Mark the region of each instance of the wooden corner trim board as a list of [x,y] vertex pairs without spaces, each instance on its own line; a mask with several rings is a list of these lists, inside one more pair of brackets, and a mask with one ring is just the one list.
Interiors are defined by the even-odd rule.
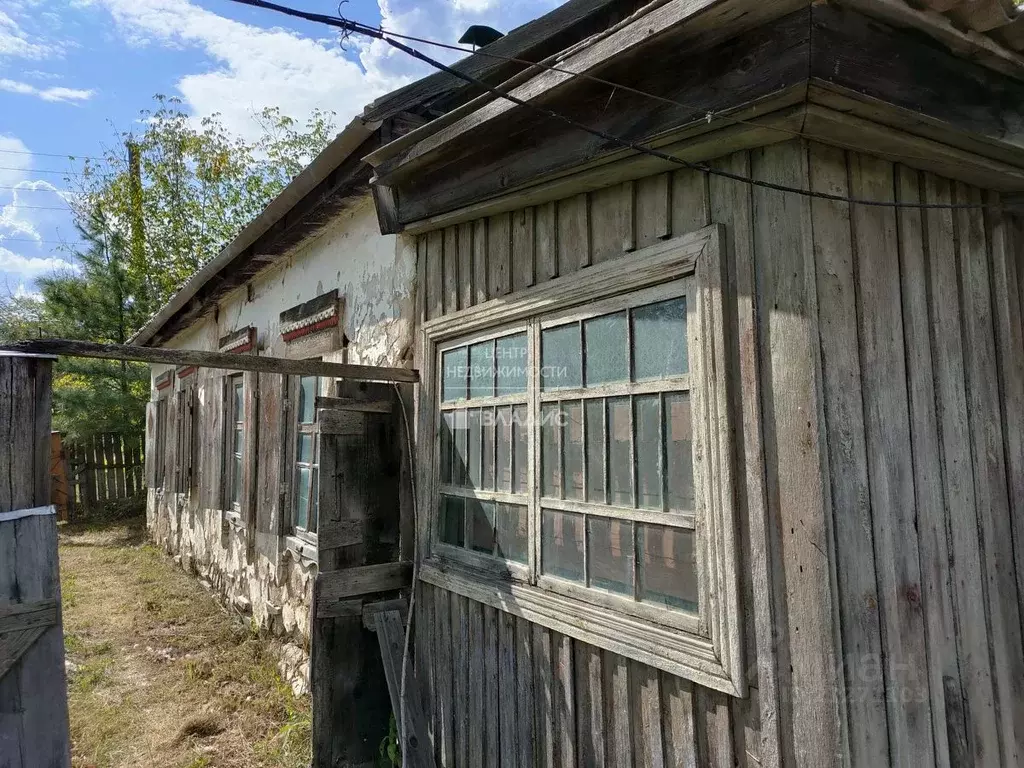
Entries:
[[[696,514],[701,567],[699,578],[700,604],[697,616],[654,615],[635,606],[611,602],[592,592],[546,590],[543,575],[533,578],[528,568],[444,546],[438,539],[433,514],[422,520],[424,551],[423,580],[571,636],[735,696],[746,696],[739,586],[735,450],[736,432],[733,415],[727,358],[728,328],[724,308],[729,290],[722,251],[725,235],[722,225],[711,226],[528,288],[424,323],[422,329],[421,435],[437,435],[436,395],[441,385],[436,359],[448,341],[471,342],[474,335],[623,295],[690,278],[686,291],[689,319],[692,412],[695,474],[699,489]],[[434,440],[422,440],[418,450],[419,509],[437,510],[441,487]]]

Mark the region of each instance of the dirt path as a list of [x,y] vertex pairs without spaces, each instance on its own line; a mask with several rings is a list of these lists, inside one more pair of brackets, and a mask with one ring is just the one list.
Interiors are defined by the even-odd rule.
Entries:
[[256,766],[297,768],[309,765],[310,712],[308,698],[295,698],[276,672],[276,646],[253,633],[239,618],[228,615],[214,597],[192,578],[179,571],[160,551],[144,543],[142,521],[62,533],[60,550],[66,645],[69,667],[69,697],[74,768],[248,768]]

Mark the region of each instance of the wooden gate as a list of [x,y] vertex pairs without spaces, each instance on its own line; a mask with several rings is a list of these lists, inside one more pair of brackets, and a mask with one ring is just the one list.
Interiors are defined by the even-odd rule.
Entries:
[[70,751],[63,635],[61,626],[56,518],[50,500],[51,358],[0,355],[0,765],[4,768],[63,768],[70,765]]
[[315,583],[312,619],[311,682],[313,698],[313,768],[372,766],[382,740],[387,735],[392,708],[378,641],[364,623],[364,607],[374,602],[400,608],[401,592],[410,586],[411,565],[407,560],[412,532],[402,535],[402,506],[411,504],[408,458],[402,448],[406,439],[400,406],[394,385],[341,382],[335,396],[317,398],[317,422],[320,439],[319,525],[318,542],[319,573]]

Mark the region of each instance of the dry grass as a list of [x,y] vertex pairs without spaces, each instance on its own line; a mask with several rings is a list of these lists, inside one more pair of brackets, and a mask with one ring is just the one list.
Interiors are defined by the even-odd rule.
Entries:
[[216,599],[154,548],[145,544],[141,520],[62,531],[60,550],[74,768],[306,768],[310,759],[310,711],[308,698],[296,699],[276,671],[277,647],[224,610]]

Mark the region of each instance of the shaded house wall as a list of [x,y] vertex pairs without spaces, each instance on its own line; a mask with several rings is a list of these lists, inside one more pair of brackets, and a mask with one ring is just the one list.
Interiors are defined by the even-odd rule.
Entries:
[[[1020,306],[1024,282],[1022,225],[998,212],[873,209],[802,198],[682,169],[420,235],[421,320],[429,320],[615,259],[628,271],[631,251],[717,223],[725,226],[727,243],[729,360],[739,479],[735,501],[740,547],[740,602],[748,695],[734,698],[527,620],[516,602],[489,598],[429,569],[418,596],[416,660],[439,766],[632,766],[1019,765],[1024,757],[1024,647],[1020,636],[1024,577],[1024,354]],[[998,200],[998,195],[856,152],[792,140],[719,158],[717,165],[760,180],[860,197],[936,202]]]
[[[308,638],[311,591],[315,569],[315,538],[299,542],[291,536],[291,497],[286,488],[294,455],[288,450],[295,439],[294,424],[284,401],[291,385],[279,374],[246,374],[246,429],[254,442],[245,458],[249,473],[244,479],[242,515],[226,514],[224,466],[228,449],[222,383],[229,372],[205,368],[187,376],[166,367],[153,366],[154,398],[170,395],[194,384],[196,429],[191,459],[179,455],[178,421],[172,404],[162,453],[165,466],[163,487],[150,487],[148,501],[148,526],[157,541],[244,611],[250,611],[258,624],[303,644]],[[409,352],[412,331],[415,254],[405,237],[380,235],[373,204],[367,196],[335,216],[316,238],[308,241],[220,301],[217,306],[166,346],[217,351],[221,338],[252,326],[257,345],[252,354],[299,358],[319,357],[327,361],[399,366]],[[338,326],[287,343],[281,336],[280,313],[336,289],[342,311]],[[191,487],[175,488],[175,469],[190,464],[194,465]],[[170,372],[172,384],[164,391],[156,389],[157,383]]]

